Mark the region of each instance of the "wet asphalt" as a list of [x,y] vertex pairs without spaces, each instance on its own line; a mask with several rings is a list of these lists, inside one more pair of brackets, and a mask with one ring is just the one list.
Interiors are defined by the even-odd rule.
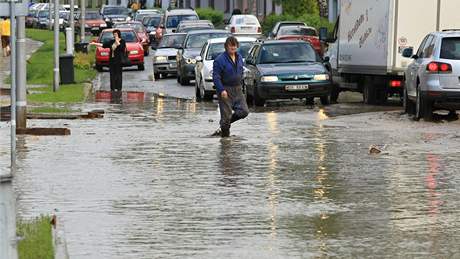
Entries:
[[[386,106],[366,106],[359,95],[348,93],[342,95],[339,104],[326,107],[320,105],[306,106],[300,101],[271,102],[264,108],[251,108],[250,117],[234,124],[230,139],[208,137],[218,126],[219,115],[216,102],[195,102],[193,86],[179,86],[173,78],[151,82],[151,65],[148,61],[145,71],[124,71],[124,92],[120,99],[108,99],[101,95],[87,103],[72,106],[83,110],[104,109],[106,113],[103,119],[70,121],[62,120],[48,121],[30,120],[29,126],[65,126],[71,129],[72,136],[56,137],[18,136],[18,171],[14,182],[18,197],[18,215],[24,218],[51,213],[56,210],[63,224],[70,258],[294,258],[340,257],[460,258],[459,229],[460,138],[458,121],[415,122],[402,113],[397,99]],[[8,170],[9,124],[1,122],[0,127],[0,170]],[[102,73],[96,86],[98,90],[108,90],[108,73]],[[368,154],[372,144],[381,150],[381,154]]]

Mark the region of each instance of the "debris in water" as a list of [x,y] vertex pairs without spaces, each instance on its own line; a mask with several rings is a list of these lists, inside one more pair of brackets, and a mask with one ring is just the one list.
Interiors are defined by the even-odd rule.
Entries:
[[380,150],[377,146],[373,145],[371,147],[370,145],[369,152],[371,154],[380,154],[382,152],[381,149]]

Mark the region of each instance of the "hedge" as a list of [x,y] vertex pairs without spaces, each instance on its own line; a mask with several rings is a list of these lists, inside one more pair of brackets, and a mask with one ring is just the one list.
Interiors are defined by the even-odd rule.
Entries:
[[205,20],[209,20],[213,23],[215,27],[218,27],[224,24],[224,13],[220,11],[215,10],[210,8],[197,8],[196,11],[200,19]]
[[326,18],[323,18],[318,15],[306,14],[298,17],[291,15],[286,14],[280,15],[272,14],[267,16],[264,21],[262,25],[264,34],[267,34],[273,27],[277,22],[282,21],[300,21],[304,22],[309,26],[319,29],[320,27],[324,27],[328,28],[328,32],[332,32],[333,28],[334,28],[334,24],[330,23]]

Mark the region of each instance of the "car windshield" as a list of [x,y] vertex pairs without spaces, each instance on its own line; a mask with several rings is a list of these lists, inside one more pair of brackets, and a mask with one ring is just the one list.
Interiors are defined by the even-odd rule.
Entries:
[[212,27],[208,26],[204,27],[200,26],[195,26],[191,27],[182,27],[177,30],[177,32],[187,32],[195,30],[206,30],[213,29]]
[[41,18],[47,18],[49,14],[49,12],[47,11],[41,11],[38,13],[38,17]]
[[89,20],[93,20],[102,19],[100,14],[95,12],[90,12],[92,13],[86,13],[85,15],[85,19]]
[[445,59],[456,60],[460,60],[460,39],[459,37],[455,37],[453,38],[444,38],[442,41],[440,58]]
[[105,16],[106,15],[127,15],[129,14],[129,10],[125,8],[105,8],[103,12]]
[[287,43],[283,44],[272,44],[264,45],[261,50],[260,57],[260,64],[283,63],[311,62],[316,62],[318,58],[316,53],[314,49],[308,44],[300,43]]
[[129,23],[125,24],[121,23],[122,24],[117,24],[116,23],[115,28],[131,28],[138,33],[146,32],[145,31],[145,29],[143,25],[142,24],[134,23]]
[[185,48],[202,48],[208,39],[217,38],[225,38],[229,35],[226,33],[201,33],[197,34],[193,34],[188,36]]
[[170,15],[172,16],[168,16],[166,23],[166,28],[177,28],[178,25],[181,21],[186,20],[198,20],[198,17],[195,15]]
[[295,26],[285,26],[281,28],[280,29],[278,35],[282,36],[283,35],[292,35],[311,36],[317,36],[317,33],[315,29],[311,28]]
[[158,48],[179,48],[182,44],[185,38],[185,34],[181,34],[177,35],[176,34],[172,34],[170,35],[164,35],[159,44]]
[[[127,42],[137,42],[138,40],[135,32],[133,31],[121,31],[121,38]],[[106,32],[102,34],[100,42],[104,43],[106,42],[114,39],[113,34],[112,32]]]
[[153,17],[149,18],[147,23],[146,26],[153,27],[158,27],[159,23],[160,23],[161,19],[160,17]]
[[[212,60],[216,59],[218,55],[219,55],[225,51],[224,43],[214,43],[209,46],[208,52],[206,58],[206,60]],[[238,53],[244,58],[246,58],[252,43],[250,42],[240,42],[240,45],[238,49]]]
[[257,25],[258,23],[258,21],[256,17],[252,16],[236,16],[235,18],[235,22],[233,22],[237,25]]

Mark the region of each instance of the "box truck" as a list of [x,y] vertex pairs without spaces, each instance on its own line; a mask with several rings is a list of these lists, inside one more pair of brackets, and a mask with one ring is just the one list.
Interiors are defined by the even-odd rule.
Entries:
[[328,46],[325,58],[331,71],[333,82],[335,86],[330,99],[336,100],[339,92],[348,90],[361,92],[365,103],[370,104],[385,103],[389,96],[397,94],[402,96],[404,84],[404,72],[411,59],[402,57],[402,53],[405,48],[417,48],[428,33],[447,29],[460,29],[459,13],[460,9],[460,0],[339,0],[340,13],[330,38],[325,28],[320,29],[320,37]]

